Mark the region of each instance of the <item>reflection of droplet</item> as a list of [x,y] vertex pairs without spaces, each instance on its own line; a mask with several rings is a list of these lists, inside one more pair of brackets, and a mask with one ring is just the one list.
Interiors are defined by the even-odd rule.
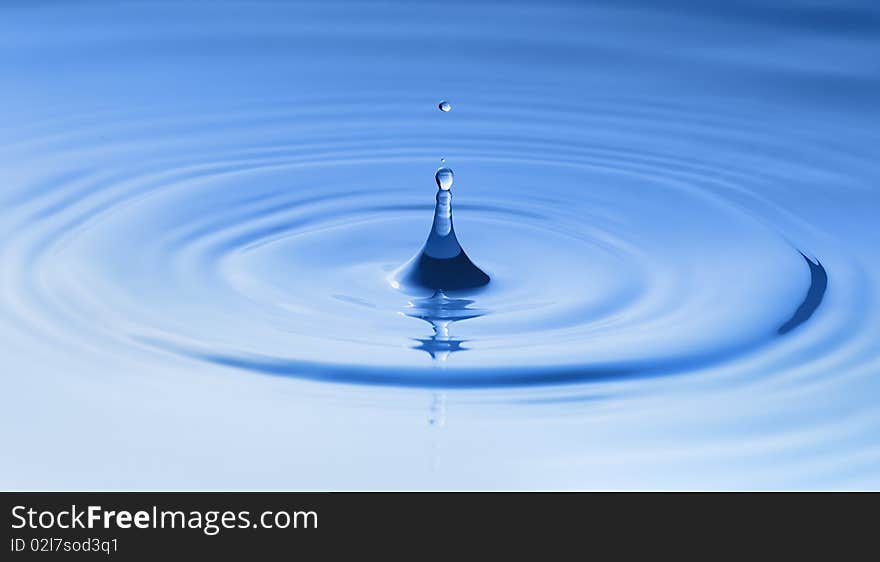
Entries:
[[453,184],[454,178],[453,172],[450,168],[442,167],[437,170],[435,176],[435,180],[439,189],[446,191],[450,190]]
[[443,393],[436,393],[432,395],[429,411],[428,424],[434,426],[443,426],[446,422],[446,395]]
[[444,100],[438,104],[438,108],[442,111],[445,112],[449,112],[451,109],[451,105],[448,101]]

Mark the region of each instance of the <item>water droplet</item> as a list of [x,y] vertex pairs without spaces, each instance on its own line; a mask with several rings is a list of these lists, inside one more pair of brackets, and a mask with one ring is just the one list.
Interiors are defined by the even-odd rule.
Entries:
[[445,167],[440,167],[437,171],[435,175],[435,180],[440,190],[448,191],[452,187],[454,179],[453,171],[449,168]]
[[446,160],[446,159],[441,157],[440,162],[442,163],[440,164],[445,164]]
[[451,105],[448,101],[444,100],[438,104],[438,108],[443,112],[449,112],[451,109]]

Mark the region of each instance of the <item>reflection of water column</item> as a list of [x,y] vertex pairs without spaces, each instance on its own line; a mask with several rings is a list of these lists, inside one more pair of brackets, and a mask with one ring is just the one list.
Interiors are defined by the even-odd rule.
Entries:
[[[442,291],[436,291],[431,297],[410,301],[410,309],[404,312],[409,316],[423,320],[431,324],[434,333],[428,338],[414,339],[420,344],[413,347],[427,352],[433,359],[437,368],[445,368],[445,361],[451,353],[463,350],[461,346],[464,340],[454,338],[449,331],[453,322],[481,316],[484,312],[469,307],[474,301],[466,299],[451,299]],[[441,392],[432,393],[428,416],[428,424],[433,427],[443,427],[446,422],[446,394]],[[431,469],[436,468],[437,454],[437,436],[432,438],[431,455]]]
[[421,319],[432,325],[433,333],[429,338],[415,338],[419,345],[413,347],[424,351],[437,361],[445,361],[450,354],[462,350],[461,345],[464,340],[454,338],[450,333],[450,327],[453,322],[481,316],[484,312],[469,307],[474,301],[466,299],[451,299],[442,291],[436,291],[431,297],[413,300],[409,303],[411,308],[404,312],[408,316]]
[[435,360],[441,361],[445,361],[451,352],[460,350],[460,345],[461,341],[452,339],[449,334],[449,326],[451,321],[445,320],[432,322],[434,334],[430,339],[426,339],[418,340],[422,343],[418,348],[428,352]]
[[[413,300],[405,314],[411,317],[418,318],[431,324],[434,333],[429,337],[415,339],[419,344],[413,348],[427,352],[433,359],[436,368],[445,369],[445,361],[451,353],[463,350],[461,345],[465,341],[453,337],[449,331],[453,322],[481,316],[484,312],[469,307],[474,301],[466,299],[451,299],[442,291],[436,291],[431,297]],[[432,427],[443,427],[446,422],[446,394],[441,392],[434,392],[431,397],[428,415],[428,424]],[[437,435],[432,437],[431,454],[431,469],[436,468],[437,454]]]

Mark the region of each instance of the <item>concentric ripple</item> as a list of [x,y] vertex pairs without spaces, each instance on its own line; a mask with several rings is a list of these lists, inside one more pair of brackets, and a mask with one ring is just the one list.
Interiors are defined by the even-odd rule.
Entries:
[[[880,133],[877,5],[867,2],[674,2],[674,7],[629,1],[588,3],[256,2],[21,3],[0,8],[4,85],[0,92],[0,341],[4,363],[0,398],[5,444],[16,456],[0,470],[0,484],[41,488],[49,481],[66,487],[182,487],[368,487],[734,487],[757,482],[770,487],[878,485],[878,269],[877,223]],[[451,205],[457,238],[474,268],[464,291],[403,274],[429,238],[436,201],[438,164],[455,171]],[[416,453],[429,426],[444,471],[430,472]],[[61,458],[79,461],[68,477],[48,472]]]
[[[300,104],[259,121],[261,128],[237,123],[235,137],[271,139],[268,144],[199,147],[199,129],[225,126],[201,117],[129,142],[146,157],[133,169],[70,172],[52,185],[12,196],[22,223],[17,228],[20,285],[38,276],[71,322],[93,333],[92,317],[105,319],[99,331],[123,346],[141,346],[259,372],[346,382],[426,386],[477,386],[539,384],[676,373],[728,361],[759,350],[807,323],[821,304],[827,284],[836,282],[799,228],[754,194],[770,181],[746,166],[734,170],[675,154],[646,153],[637,148],[647,142],[642,125],[653,118],[613,119],[615,111],[598,103],[591,108],[540,110],[513,116],[518,133],[503,143],[495,140],[506,127],[491,106],[475,106],[475,120],[456,126],[459,177],[454,208],[460,240],[494,279],[484,291],[448,297],[467,299],[475,313],[444,321],[442,332],[449,348],[440,371],[429,344],[437,330],[430,315],[414,314],[420,296],[390,287],[387,276],[413,253],[430,226],[434,191],[428,162],[437,143],[453,145],[425,114],[401,123],[375,115],[375,122],[351,124],[324,106]],[[663,136],[671,147],[699,136],[703,126],[678,120]],[[386,144],[356,138],[382,126]],[[125,121],[111,130],[128,135],[137,127]],[[607,131],[615,133],[604,147],[594,144]],[[735,132],[761,141],[761,130]],[[89,145],[72,137],[80,152]],[[728,139],[736,121],[722,129]]]

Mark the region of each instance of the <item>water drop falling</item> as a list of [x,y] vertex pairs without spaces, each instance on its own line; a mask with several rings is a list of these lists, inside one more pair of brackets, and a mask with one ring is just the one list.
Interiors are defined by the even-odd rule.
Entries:
[[454,178],[454,173],[450,168],[442,167],[437,170],[435,176],[435,180],[438,188],[444,191],[450,190],[453,184]]
[[443,156],[440,160],[441,164],[445,164],[446,160]]
[[443,112],[447,112],[451,111],[451,105],[448,101],[444,100],[438,104],[438,108]]

